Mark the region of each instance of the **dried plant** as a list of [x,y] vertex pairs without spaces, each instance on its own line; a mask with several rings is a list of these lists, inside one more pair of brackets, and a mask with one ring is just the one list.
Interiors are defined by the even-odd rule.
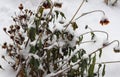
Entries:
[[[9,62],[3,55],[2,58],[12,65],[12,67],[17,73],[16,77],[79,77],[77,76],[84,77],[93,77],[97,75],[99,77],[99,73],[102,67],[103,67],[102,74],[103,77],[105,74],[105,62],[103,63],[96,63],[96,53],[100,51],[99,56],[100,58],[102,54],[102,49],[117,41],[118,42],[118,46],[114,48],[115,53],[116,52],[120,52],[119,45],[119,41],[116,40],[111,42],[106,42],[108,39],[108,33],[103,31],[96,30],[92,30],[89,26],[86,26],[85,29],[90,29],[90,31],[82,34],[78,37],[73,34],[70,30],[67,30],[69,26],[73,28],[73,33],[78,27],[77,22],[74,21],[75,17],[82,6],[84,4],[85,0],[83,0],[78,9],[75,13],[74,15],[68,23],[65,22],[66,18],[63,12],[58,10],[53,9],[56,8],[62,8],[62,3],[60,2],[52,2],[51,0],[47,0],[42,2],[38,8],[37,13],[33,13],[31,10],[25,9],[21,3],[19,7],[18,7],[20,11],[20,14],[13,17],[14,24],[9,27],[9,29],[5,28],[3,28],[4,32],[9,36],[12,41],[12,43],[7,43],[7,42],[2,45],[2,48],[5,49],[8,55],[15,62]],[[97,42],[94,39],[96,35],[95,32],[106,34],[106,40],[101,48],[95,48],[97,49],[89,54],[86,54],[86,50],[80,47],[81,44],[92,42],[93,44]],[[92,12],[83,13],[80,17],[76,18],[78,19],[82,16],[95,12],[102,12],[104,16],[106,14],[102,11],[98,10],[94,11],[90,11]],[[100,24],[105,25],[109,24],[109,20],[104,18],[100,22]],[[91,34],[90,36],[91,40],[85,41],[83,41],[84,37],[83,36],[87,34]],[[95,71],[95,65],[98,64],[98,69],[99,70]],[[62,26],[62,29],[58,29],[60,28],[57,26]],[[59,19],[62,18],[62,20]]]

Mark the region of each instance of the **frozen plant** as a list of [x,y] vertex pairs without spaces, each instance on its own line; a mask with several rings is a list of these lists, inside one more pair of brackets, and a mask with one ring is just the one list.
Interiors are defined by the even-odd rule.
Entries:
[[[100,48],[95,48],[97,49],[89,54],[88,55],[85,49],[81,48],[81,44],[87,43],[91,43],[92,41],[92,44],[96,43],[96,40],[93,40],[96,34],[95,33],[97,32],[106,34],[106,38],[108,41],[108,33],[103,31],[96,30],[92,30],[89,26],[86,26],[85,29],[90,29],[90,31],[82,34],[78,36],[75,36],[74,32],[78,27],[76,20],[85,15],[96,12],[102,12],[103,15],[105,15],[104,11],[100,10],[97,10],[89,12],[84,13],[77,18],[75,19],[76,16],[78,12],[82,6],[86,1],[87,0],[83,0],[79,7],[71,19],[68,23],[65,22],[67,18],[63,12],[57,9],[63,8],[62,7],[62,3],[57,1],[53,2],[50,0],[46,0],[42,2],[38,8],[36,13],[34,13],[30,10],[24,8],[22,4],[19,5],[20,14],[14,16],[16,17],[12,17],[14,22],[12,25],[10,25],[9,29],[5,28],[3,28],[4,32],[9,36],[13,43],[9,43],[5,42],[2,46],[2,48],[6,50],[7,54],[13,61],[11,62],[7,60],[6,60],[6,56],[3,55],[2,58],[7,61],[11,66],[17,73],[16,77],[73,77],[78,76],[82,77],[86,76],[89,77],[93,77],[96,75],[100,76],[99,75],[99,71],[102,66],[103,66],[103,72],[102,76],[106,75],[105,74],[105,65],[99,63],[98,67],[99,66],[97,73],[95,70],[96,60],[96,54],[99,50],[100,51],[99,56],[100,58],[102,54],[102,49],[108,46],[114,42],[116,41],[111,42],[106,44]],[[84,37],[83,36],[87,34],[90,34],[90,40],[84,41]],[[102,25],[107,22],[102,21]],[[71,27],[72,31],[67,28]],[[59,21],[60,17],[61,18],[63,19]],[[62,26],[60,30],[59,26]],[[57,8],[56,10],[53,8]],[[105,24],[106,25],[109,23]]]

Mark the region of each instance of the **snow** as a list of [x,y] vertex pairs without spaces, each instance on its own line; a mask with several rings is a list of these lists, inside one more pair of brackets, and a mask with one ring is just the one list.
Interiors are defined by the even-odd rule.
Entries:
[[[93,30],[100,30],[108,32],[109,36],[109,41],[116,39],[118,39],[120,42],[119,38],[120,39],[119,33],[120,29],[120,21],[119,23],[120,15],[120,0],[118,2],[115,6],[110,6],[112,5],[107,6],[104,2],[103,0],[88,0],[88,3],[84,3],[82,7],[76,17],[76,18],[80,16],[83,13],[95,10],[103,10],[105,13],[107,17],[110,22],[108,25],[103,25],[99,24],[99,22],[103,16],[103,14],[99,12],[95,12],[82,17],[75,21],[78,23],[79,29],[77,29],[75,34],[78,36],[81,34],[83,34],[79,32],[84,32],[87,30],[84,30],[85,25],[89,25]],[[0,33],[1,37],[0,38],[0,45],[5,42],[5,41],[10,42],[9,37],[3,32],[2,28],[5,27],[9,27],[11,23],[12,25],[12,20],[11,16],[14,16],[15,12],[17,12],[18,6],[21,3],[23,3],[24,7],[30,9],[35,12],[37,10],[37,6],[39,6],[39,4],[42,0],[7,0],[3,0],[1,1],[0,2],[0,30],[1,28]],[[72,0],[62,0],[63,5],[63,9],[60,9],[60,10],[65,12],[66,17],[70,20],[72,16],[73,16],[79,5],[81,1],[82,0],[76,0],[78,1]],[[99,60],[100,62],[105,61],[115,61],[120,60],[120,54],[118,53],[114,53],[113,51],[113,47],[117,44],[113,44],[109,47],[105,48],[102,56],[100,60]],[[120,73],[120,64],[118,63],[116,64],[107,64],[106,69],[106,73],[105,77],[119,77]],[[15,74],[13,69],[12,71],[12,69],[9,64],[8,64],[1,58],[0,63],[3,67],[5,70],[0,69],[0,77],[15,77],[16,73]],[[99,47],[101,46],[101,42],[107,42],[105,39],[105,41],[103,40],[107,37],[103,34],[96,33],[97,42],[94,44],[82,45],[83,48],[87,48],[86,49],[88,52],[89,53],[97,47]],[[2,54],[6,54],[5,53],[3,49],[1,49],[0,54],[1,57],[2,55]],[[51,73],[48,77],[54,74],[55,73]],[[51,47],[50,45],[49,49]],[[86,56],[87,55],[83,56],[86,57]],[[87,47],[90,46],[89,48]],[[115,48],[118,49],[120,48]],[[55,43],[54,45],[56,45]]]

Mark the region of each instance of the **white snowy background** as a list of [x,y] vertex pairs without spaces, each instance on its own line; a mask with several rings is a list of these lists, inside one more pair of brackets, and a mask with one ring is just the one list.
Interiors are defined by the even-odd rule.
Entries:
[[[93,13],[89,15],[83,17],[76,21],[79,25],[79,29],[76,31],[76,35],[80,33],[84,27],[85,25],[89,25],[93,30],[100,30],[108,32],[110,41],[115,40],[115,39],[120,41],[120,0],[118,0],[118,4],[117,2],[116,6],[107,6],[104,2],[103,0],[88,0],[88,3],[84,3],[84,4],[79,12],[76,17],[77,17],[81,14],[85,12],[96,10],[101,10],[105,11],[106,15],[110,21],[110,23],[109,24],[105,26],[101,26],[99,23],[100,20],[102,16],[102,13],[96,12],[98,13]],[[13,16],[18,10],[18,6],[21,2],[24,6],[24,7],[30,9],[35,12],[35,11],[37,8],[37,7],[41,1],[42,0],[0,0],[0,45],[5,42],[5,41],[10,42],[9,38],[3,31],[3,27],[9,27],[11,23],[12,25],[12,20],[11,16]],[[80,4],[82,0],[62,0],[63,2],[63,6],[62,11],[64,11],[66,16],[68,19],[69,20],[73,15],[77,9]],[[104,51],[102,57],[98,62],[107,61],[116,61],[120,60],[120,53],[114,53],[113,51],[113,47],[117,44],[115,43],[108,47],[103,50]],[[120,77],[120,63],[116,63],[114,64],[107,64],[106,67],[106,73],[105,77]],[[0,65],[2,65],[5,70],[0,69],[0,77],[15,77],[16,74],[14,72],[10,66],[1,58],[0,59]],[[87,52],[89,52],[98,46],[96,45],[89,44],[86,46],[82,46],[87,49],[85,50],[91,50]],[[98,44],[107,36],[104,34],[99,33],[98,35],[97,33],[97,39],[99,40]],[[4,53],[5,55],[4,49],[3,51],[0,47],[0,55],[1,57]]]

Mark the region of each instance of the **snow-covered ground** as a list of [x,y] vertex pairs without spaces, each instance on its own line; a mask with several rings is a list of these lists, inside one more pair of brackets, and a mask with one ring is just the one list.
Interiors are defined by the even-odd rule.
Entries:
[[[76,32],[76,34],[80,34],[81,30],[83,29],[85,25],[89,25],[93,30],[100,30],[105,31],[109,33],[109,40],[111,41],[116,39],[120,41],[120,22],[119,23],[120,15],[120,0],[118,2],[116,5],[117,6],[107,6],[104,2],[103,0],[88,0],[88,3],[84,3],[84,4],[79,12],[76,17],[77,17],[81,14],[85,12],[96,10],[101,10],[105,11],[106,15],[110,21],[110,24],[109,24],[105,26],[101,26],[99,23],[100,20],[102,16],[102,13],[94,13],[83,17],[78,20],[77,19],[77,23],[79,23],[79,28]],[[3,31],[2,29],[3,27],[7,27],[12,23],[12,19],[11,16],[13,16],[17,10],[18,9],[18,5],[21,3],[23,4],[25,8],[28,8],[32,10],[33,11],[35,11],[41,0],[1,0],[0,3],[0,45],[5,41],[10,41],[9,39]],[[62,0],[63,2],[63,8],[62,10],[64,11],[67,18],[70,19],[73,15],[77,9],[80,4],[82,0]],[[120,60],[120,53],[115,53],[114,54],[112,46],[113,47],[116,45],[114,44],[109,47],[105,48],[101,59],[98,61],[115,61]],[[107,64],[106,69],[106,73],[105,77],[119,77],[120,73],[120,63],[115,63],[117,64]],[[3,59],[0,59],[0,65],[2,65],[3,66],[5,70],[1,70],[0,68],[0,77],[15,77],[15,73],[12,70],[8,64],[7,65]],[[104,34],[98,34],[97,40],[104,39],[106,36]],[[0,56],[5,53],[0,47]],[[90,46],[92,47],[87,48],[88,50],[92,50],[95,46],[96,45]],[[86,45],[85,49],[87,47]]]

